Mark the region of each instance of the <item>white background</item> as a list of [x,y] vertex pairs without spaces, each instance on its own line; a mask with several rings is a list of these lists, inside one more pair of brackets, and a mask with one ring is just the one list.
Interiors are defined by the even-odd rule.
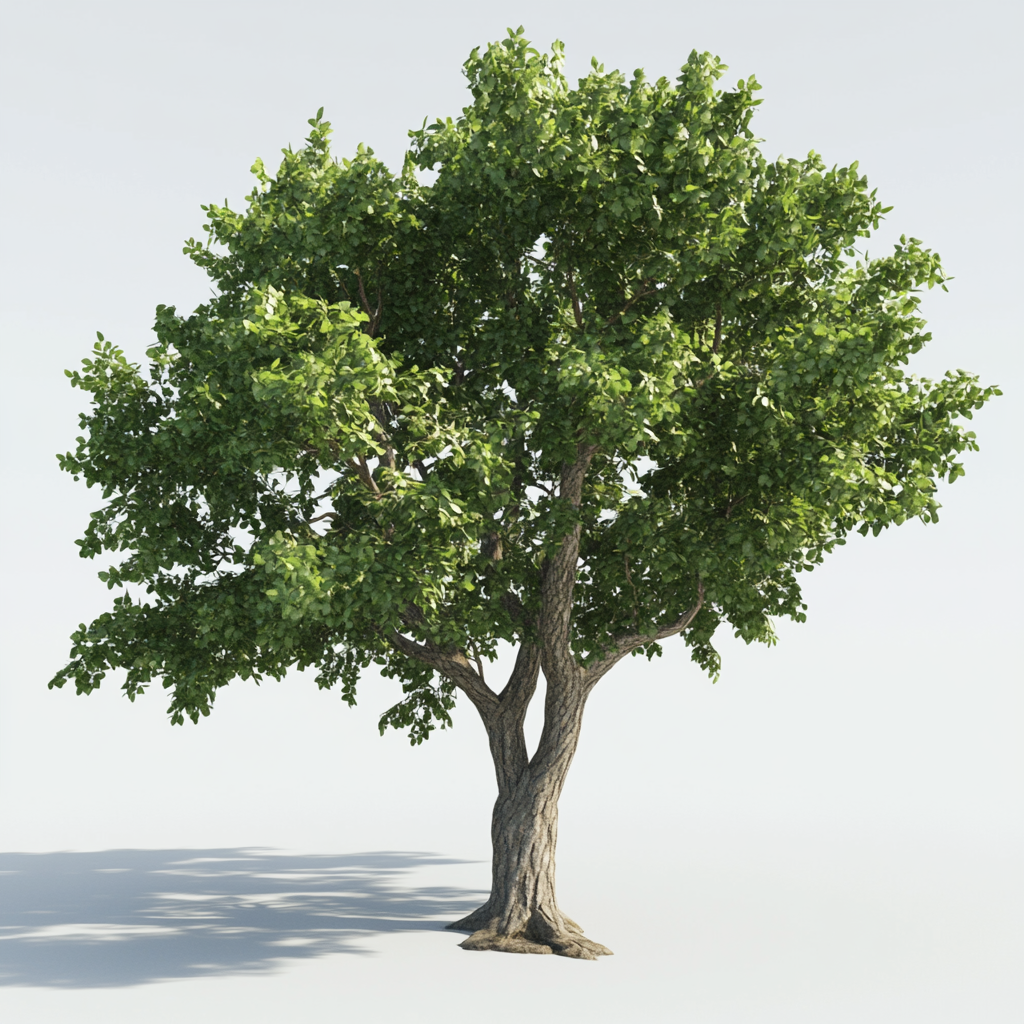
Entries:
[[[1008,3],[564,2],[460,3],[8,3],[0,26],[4,157],[2,165],[3,663],[0,723],[0,1012],[5,1021],[446,1021],[463,1015],[612,1022],[1005,1022],[1021,1020],[1022,701],[1020,659],[1021,229],[1020,6]],[[726,85],[755,72],[764,87],[755,126],[768,156],[819,151],[831,165],[857,159],[892,212],[870,249],[879,255],[904,231],[938,249],[954,282],[924,299],[935,340],[914,367],[927,375],[963,365],[1007,392],[974,421],[983,450],[967,459],[967,476],[943,492],[943,521],[848,544],[807,580],[810,622],[781,628],[776,649],[748,649],[723,635],[724,676],[714,687],[670,644],[660,663],[627,662],[596,690],[562,804],[559,882],[562,907],[617,955],[597,962],[463,953],[439,924],[487,887],[488,821],[493,785],[482,730],[467,706],[456,710],[456,727],[414,750],[400,734],[376,735],[376,716],[396,699],[396,684],[367,677],[355,711],[305,678],[228,688],[208,721],[171,729],[159,691],[129,705],[112,679],[88,699],[44,686],[63,663],[72,629],[104,609],[110,596],[73,546],[100,497],[59,474],[53,454],[73,447],[81,401],[61,372],[88,354],[96,329],[141,359],[158,301],[189,310],[209,293],[206,278],[181,255],[182,240],[201,231],[203,201],[242,203],[253,159],[302,142],[308,118],[323,104],[341,156],[363,140],[395,167],[409,129],[468,103],[459,70],[469,51],[521,23],[540,48],[565,40],[571,79],[596,55],[606,66],[672,76],[693,48],[719,53],[731,66]]]

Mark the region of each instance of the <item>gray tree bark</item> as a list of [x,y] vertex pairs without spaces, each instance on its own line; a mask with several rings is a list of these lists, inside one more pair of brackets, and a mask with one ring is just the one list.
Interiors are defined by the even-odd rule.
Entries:
[[558,800],[579,739],[582,716],[589,689],[582,679],[567,687],[562,680],[548,678],[544,725],[537,751],[528,761],[522,724],[540,667],[540,652],[524,645],[517,661],[528,674],[520,691],[505,689],[513,701],[486,722],[499,790],[492,817],[492,888],[488,901],[467,917],[450,925],[450,929],[473,933],[461,945],[464,949],[549,954],[588,959],[612,953],[608,948],[585,937],[580,926],[560,911],[555,894],[555,854],[558,824]]
[[[601,677],[631,651],[684,630],[703,605],[703,587],[698,581],[698,602],[652,634],[632,634],[614,638],[604,656],[585,667],[577,662],[570,645],[573,595],[579,556],[581,526],[577,523],[542,567],[540,608],[535,627],[536,640],[522,643],[512,675],[501,694],[493,692],[463,652],[419,643],[395,631],[391,641],[407,655],[421,659],[449,678],[474,702],[486,728],[499,791],[492,816],[492,887],[489,899],[477,910],[448,928],[472,933],[461,945],[464,949],[551,954],[589,960],[612,953],[608,948],[585,937],[580,926],[560,911],[555,894],[555,853],[558,824],[558,801],[579,740],[582,717],[588,696]],[[578,510],[584,482],[595,448],[580,444],[575,462],[563,465],[558,496]],[[542,669],[547,683],[544,723],[538,749],[529,758],[522,726]],[[410,608],[405,622],[411,627],[423,618],[420,610]]]

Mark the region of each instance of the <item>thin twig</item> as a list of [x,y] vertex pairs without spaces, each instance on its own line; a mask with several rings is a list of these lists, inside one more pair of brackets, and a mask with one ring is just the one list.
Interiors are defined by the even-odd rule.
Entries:
[[634,626],[638,629],[638,601],[636,588],[632,580],[630,570],[628,553],[624,556],[625,576],[632,590],[633,596],[633,617]]
[[526,259],[530,260],[536,264],[543,267],[548,270],[552,270],[552,264],[546,261],[537,258],[530,254],[524,254]]
[[[641,291],[628,301],[623,309],[612,317],[605,322],[610,325],[625,315],[635,302],[642,298],[656,293],[658,289],[653,288],[647,290]],[[644,285],[649,282],[643,281]]]
[[372,317],[372,316],[360,270],[356,268],[354,272],[357,279],[362,306],[368,318]]
[[733,508],[741,504],[749,496],[749,492],[747,492],[742,495],[734,499],[731,499],[728,503],[723,517],[727,519],[731,518],[731,513]]
[[577,294],[574,275],[572,268],[568,268],[568,276],[571,297],[576,326],[580,329],[584,327],[582,313]]
[[338,284],[345,296],[346,300],[350,302],[351,300],[349,293],[345,285],[340,272],[336,267],[332,272],[336,278]]
[[370,305],[367,298],[364,283],[359,269],[353,270],[357,278],[362,306],[369,320],[366,332],[372,337],[376,336],[382,314],[382,295],[380,287],[378,285],[378,302],[376,311],[371,311]]

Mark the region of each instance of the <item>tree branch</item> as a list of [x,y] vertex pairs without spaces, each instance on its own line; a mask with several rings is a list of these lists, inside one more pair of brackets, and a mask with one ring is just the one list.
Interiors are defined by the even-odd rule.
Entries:
[[383,445],[386,450],[381,458],[383,464],[393,471],[397,468],[394,448],[391,446],[388,432],[390,425],[386,420],[391,411],[389,403],[369,402],[371,412],[380,428],[375,439]]
[[[606,322],[609,326],[626,314],[635,302],[642,298],[657,293],[657,288],[645,290],[638,293],[628,301],[622,310],[607,320]],[[646,280],[641,284],[647,284],[650,280]]]
[[397,631],[386,634],[391,643],[400,651],[407,656],[423,662],[448,679],[467,695],[487,721],[498,706],[498,696],[485,683],[463,653],[457,649],[443,650],[430,643],[420,643],[409,638]]
[[486,681],[481,657],[474,646],[471,653],[473,654],[473,662],[482,683],[486,686]]
[[526,628],[531,628],[533,623],[526,614],[526,611],[518,595],[514,591],[508,590],[501,596],[500,601],[502,606],[512,619]]
[[[541,613],[539,627],[545,673],[550,685],[553,679],[565,679],[578,676],[580,670],[573,657],[569,643],[574,589],[578,564],[582,525],[577,521],[563,539],[554,555],[543,564],[541,584]],[[559,499],[568,502],[574,511],[580,508],[584,481],[592,459],[599,447],[580,443],[577,447],[577,459],[572,463],[563,464],[559,489]]]
[[335,268],[329,271],[335,278],[344,295],[346,300],[350,302],[351,298],[342,278],[341,269],[339,268]]
[[736,498],[730,499],[723,514],[724,519],[729,519],[734,508],[743,503],[749,495],[749,492],[745,492],[744,494]]
[[540,668],[540,649],[534,644],[523,642],[518,650],[516,662],[507,684],[498,697],[499,706],[489,718],[481,711],[488,734],[500,795],[508,797],[520,783],[529,763],[523,727],[528,707],[536,689]]
[[575,321],[578,328],[582,329],[584,325],[581,307],[578,298],[573,269],[569,268],[567,273],[570,289],[571,298]]
[[550,271],[553,268],[553,264],[538,258],[528,253],[524,253],[524,258]]
[[361,454],[354,459],[349,459],[349,464],[356,472],[363,484],[376,495],[380,496],[380,490],[377,484],[369,470],[365,459]]
[[360,270],[355,267],[354,272],[358,282],[360,298],[363,309],[369,319],[366,333],[375,338],[382,314],[382,297],[381,290],[378,286],[377,303],[377,310],[371,311]]
[[660,641],[685,630],[691,623],[703,606],[705,595],[703,581],[698,579],[698,599],[695,605],[688,609],[677,619],[660,627],[653,635],[636,633],[623,635],[613,639],[611,652],[585,669],[585,683],[589,689],[605,674],[629,653],[649,643]]
[[499,702],[506,708],[515,705],[525,710],[535,691],[540,669],[540,652],[538,646],[525,641],[520,644],[515,665],[506,685],[498,695]]
[[637,625],[638,615],[638,601],[636,588],[633,582],[630,570],[628,553],[624,557],[624,563],[626,579],[632,591],[633,603],[633,614],[632,616],[635,627]]

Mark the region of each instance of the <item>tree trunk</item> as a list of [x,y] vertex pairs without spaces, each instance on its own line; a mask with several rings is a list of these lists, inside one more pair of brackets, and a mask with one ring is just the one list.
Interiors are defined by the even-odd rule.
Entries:
[[525,695],[486,720],[499,791],[492,818],[492,890],[486,904],[448,928],[473,933],[461,945],[464,949],[549,954],[588,959],[612,953],[609,949],[584,937],[581,928],[558,909],[555,892],[555,851],[557,835],[557,805],[578,741],[584,706],[589,690],[578,673],[571,680],[548,680],[544,729],[534,758],[527,760],[522,725],[536,678],[535,668],[533,684]]
[[[452,680],[475,704],[487,731],[498,784],[498,796],[492,817],[492,890],[486,904],[448,928],[472,933],[462,948],[527,953],[551,953],[588,960],[612,951],[584,937],[581,928],[559,910],[555,895],[555,851],[557,836],[557,804],[577,746],[585,702],[599,679],[629,653],[687,629],[704,604],[704,583],[697,579],[697,602],[678,617],[649,632],[614,637],[598,658],[590,658],[586,668],[575,660],[571,642],[573,595],[579,560],[581,526],[578,517],[553,553],[540,559],[540,609],[536,618],[526,613],[518,596],[508,592],[506,608],[526,627],[512,675],[501,693],[494,693],[460,650],[417,642],[393,630],[390,641],[407,656],[417,658]],[[584,479],[597,447],[579,443],[575,462],[562,464],[558,497],[579,512]],[[527,756],[523,724],[542,666],[547,682],[544,724],[538,748],[532,759]],[[411,628],[422,622],[424,613],[412,607],[402,622]]]
[[[586,671],[575,661],[570,642],[573,591],[576,577],[581,528],[577,521],[552,556],[541,564],[541,604],[534,641],[522,642],[511,678],[501,694],[480,694],[472,685],[466,688],[486,724],[499,790],[492,818],[492,890],[486,904],[449,928],[473,933],[461,945],[465,949],[531,953],[551,953],[588,960],[612,951],[584,937],[581,928],[558,909],[555,893],[555,851],[557,835],[557,804],[577,746],[585,702],[602,671]],[[542,665],[547,683],[544,724],[535,756],[528,759],[522,725]],[[580,444],[575,462],[563,464],[558,495],[574,509],[579,509],[584,478],[596,448]]]

